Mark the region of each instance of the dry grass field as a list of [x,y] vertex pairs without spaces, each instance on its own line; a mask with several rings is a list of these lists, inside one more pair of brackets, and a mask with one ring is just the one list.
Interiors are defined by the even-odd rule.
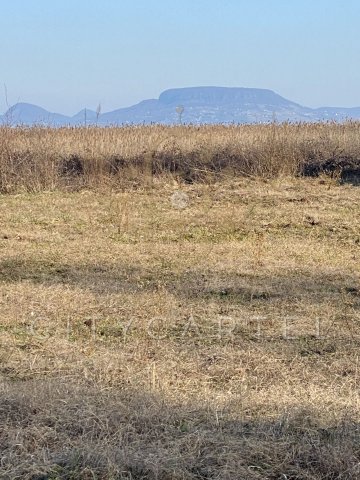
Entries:
[[266,125],[235,127],[127,127],[123,129],[0,129],[0,345],[0,478],[6,480],[104,479],[141,480],[339,480],[360,478],[360,200],[356,177],[360,156],[360,124],[350,123],[343,125]]

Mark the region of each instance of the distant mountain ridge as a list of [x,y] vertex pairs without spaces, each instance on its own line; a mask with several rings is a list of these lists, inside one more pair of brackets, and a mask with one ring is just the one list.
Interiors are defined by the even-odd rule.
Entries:
[[97,115],[95,111],[84,109],[73,116],[68,116],[57,113],[50,112],[38,106],[26,103],[18,103],[9,108],[0,118],[1,124],[33,126],[31,125],[64,126],[97,125],[101,126],[135,124],[149,124],[153,123],[170,124],[177,124],[180,119],[176,108],[181,105],[183,109],[181,116],[181,121],[186,124],[243,123],[253,123],[277,121],[281,122],[286,121],[342,121],[346,119],[360,120],[360,107],[347,108],[335,107],[323,107],[315,109],[303,106],[289,100],[270,90],[263,89],[236,87],[189,87],[170,89],[162,92],[158,99],[143,100],[138,104]]

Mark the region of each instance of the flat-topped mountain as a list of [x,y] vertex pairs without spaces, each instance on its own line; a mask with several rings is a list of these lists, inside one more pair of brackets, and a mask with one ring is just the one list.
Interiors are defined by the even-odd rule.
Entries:
[[163,104],[173,104],[184,103],[209,105],[228,104],[236,104],[240,105],[253,104],[264,104],[282,106],[291,104],[296,105],[295,103],[289,101],[272,91],[266,89],[219,87],[192,87],[188,88],[170,89],[160,94],[159,102]]
[[161,93],[158,99],[143,100],[138,104],[98,115],[92,110],[84,109],[72,117],[50,112],[38,106],[25,103],[19,103],[11,107],[4,115],[0,116],[0,122],[12,125],[43,125],[56,126],[97,124],[101,126],[129,124],[148,124],[152,123],[173,124],[180,122],[179,110],[177,107],[182,106],[181,121],[185,123],[197,124],[208,123],[252,123],[278,121],[327,121],[331,120],[340,121],[347,119],[360,120],[360,107],[349,108],[325,107],[314,109],[300,105],[281,96],[271,90],[251,88],[209,87],[190,87],[186,88],[169,89]]

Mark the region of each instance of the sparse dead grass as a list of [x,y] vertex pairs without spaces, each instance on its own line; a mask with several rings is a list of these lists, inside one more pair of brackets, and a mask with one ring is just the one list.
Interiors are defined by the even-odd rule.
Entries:
[[[296,178],[292,175],[263,178],[220,177],[215,181],[185,183],[168,175],[150,175],[150,182],[122,185],[120,189],[99,182],[94,190],[86,181],[79,192],[48,187],[32,189],[16,187],[16,194],[1,196],[0,239],[0,444],[1,450],[0,477],[6,479],[272,479],[352,479],[360,477],[359,329],[360,319],[360,219],[359,187],[339,183],[336,178]],[[35,145],[55,136],[64,139],[63,154],[73,153],[78,134],[90,139],[85,129],[60,132],[23,130],[21,134]],[[185,209],[174,208],[170,198],[179,189],[190,198]],[[94,139],[93,148],[105,148],[115,129],[92,132],[104,141],[99,147]],[[138,147],[152,127],[133,130]],[[130,149],[130,128],[120,133],[127,136]]]

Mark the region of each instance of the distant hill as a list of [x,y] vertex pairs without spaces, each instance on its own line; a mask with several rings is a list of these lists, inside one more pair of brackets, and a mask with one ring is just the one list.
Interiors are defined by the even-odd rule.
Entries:
[[342,121],[346,119],[360,120],[360,107],[349,108],[325,107],[314,109],[300,105],[285,98],[270,90],[249,88],[207,87],[191,87],[187,88],[170,89],[162,92],[158,99],[144,100],[137,104],[126,108],[122,108],[96,116],[96,112],[85,108],[72,117],[50,112],[38,106],[25,103],[19,103],[13,106],[0,118],[0,122],[12,125],[46,125],[53,126],[95,124],[103,126],[129,124],[148,124],[153,123],[174,124],[179,122],[179,116],[175,108],[183,105],[182,122],[195,124],[210,123],[252,123],[278,121]]
[[13,106],[9,108],[7,112],[3,115],[2,120],[10,124],[25,124],[23,125],[40,124],[58,126],[62,125],[68,121],[68,117],[60,114],[48,112],[48,111],[38,106],[26,103],[18,103]]
[[79,112],[75,115],[73,117],[69,118],[69,122],[73,125],[80,124],[92,124],[96,123],[97,119],[97,115],[96,112],[89,109],[84,108]]

